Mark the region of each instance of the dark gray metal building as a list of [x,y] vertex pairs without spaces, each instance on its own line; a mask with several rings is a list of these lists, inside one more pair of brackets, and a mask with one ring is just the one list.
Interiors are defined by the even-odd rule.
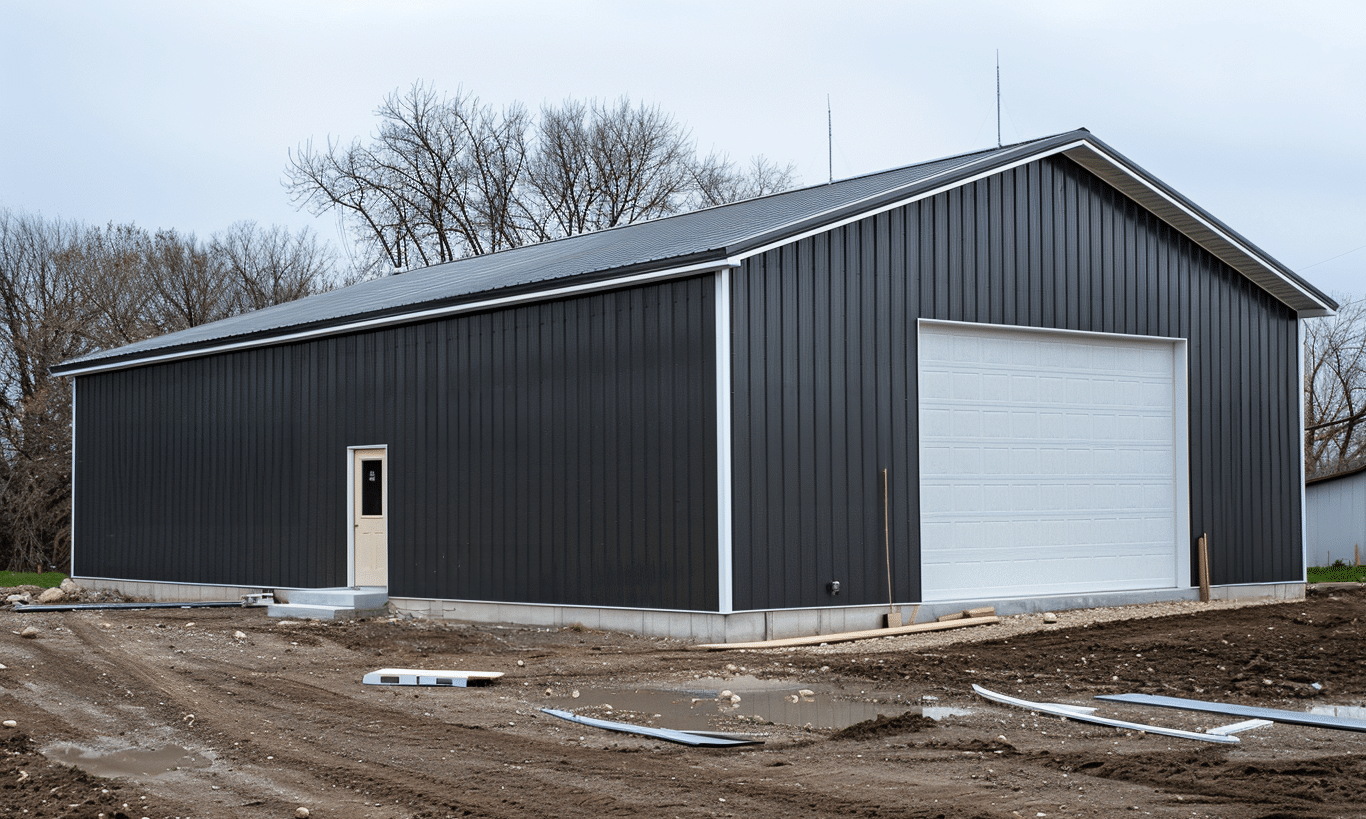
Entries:
[[163,596],[383,584],[397,607],[437,616],[594,625],[715,640],[872,626],[890,602],[921,605],[919,617],[980,602],[1010,610],[1191,596],[1194,538],[1210,533],[1212,579],[1221,594],[1298,595],[1304,587],[1299,322],[1337,307],[1326,295],[1084,130],[404,273],[64,363],[76,386],[73,573],[89,581]]

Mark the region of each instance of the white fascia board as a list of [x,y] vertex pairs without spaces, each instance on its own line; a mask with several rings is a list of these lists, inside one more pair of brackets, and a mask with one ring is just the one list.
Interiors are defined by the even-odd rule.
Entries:
[[[1067,156],[1152,212],[1192,240],[1245,275],[1276,298],[1296,310],[1301,318],[1332,315],[1335,311],[1331,307],[1280,270],[1276,264],[1262,253],[1208,219],[1094,143],[1084,140],[1063,150]],[[1308,307],[1291,304],[1282,293],[1277,293],[1253,275],[1253,271],[1269,275],[1272,280],[1310,303]]]
[[273,346],[324,337],[424,321],[464,313],[586,294],[697,274],[740,267],[739,259],[729,258],[600,281],[446,306],[351,322],[343,324],[194,349],[157,354],[151,350],[147,356],[111,362],[93,362],[89,365],[61,373],[62,376],[74,376],[125,369],[248,349]]

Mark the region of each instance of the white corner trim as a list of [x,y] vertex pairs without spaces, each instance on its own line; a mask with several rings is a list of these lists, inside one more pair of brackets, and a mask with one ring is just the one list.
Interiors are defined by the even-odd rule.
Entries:
[[337,325],[188,350],[156,354],[150,351],[148,356],[112,362],[97,362],[60,374],[67,377],[133,368],[153,364],[208,356],[227,352],[279,345],[312,339],[423,321],[470,312],[580,295],[701,273],[724,270],[739,266],[739,259],[728,258],[595,282],[416,311]]
[[1176,582],[1178,589],[1191,587],[1190,436],[1189,381],[1189,360],[1188,341],[1184,339],[1172,339],[1173,373],[1173,430],[1175,501]]
[[718,612],[728,614],[733,612],[733,464],[732,441],[731,326],[730,282],[732,274],[731,269],[722,269],[715,274],[715,315],[717,475],[718,507]]
[[71,540],[67,547],[69,553],[66,561],[71,563],[67,567],[71,572],[73,578],[76,572],[76,379],[72,377],[71,382],[71,508],[66,510],[71,522]]
[[1305,379],[1306,334],[1305,319],[1298,319],[1297,324],[1298,350],[1298,407],[1299,411],[1298,444],[1295,449],[1299,454],[1300,531],[1301,543],[1302,582],[1307,583],[1308,553],[1309,547],[1307,525],[1305,455],[1305,403],[1304,399]]

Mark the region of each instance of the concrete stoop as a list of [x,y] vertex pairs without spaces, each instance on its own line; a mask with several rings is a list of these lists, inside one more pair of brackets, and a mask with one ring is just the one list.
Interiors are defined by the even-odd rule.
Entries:
[[285,601],[273,603],[268,606],[268,616],[307,619],[346,619],[384,615],[388,613],[386,606],[388,600],[387,589],[382,587],[360,587],[354,588],[276,590],[276,599]]

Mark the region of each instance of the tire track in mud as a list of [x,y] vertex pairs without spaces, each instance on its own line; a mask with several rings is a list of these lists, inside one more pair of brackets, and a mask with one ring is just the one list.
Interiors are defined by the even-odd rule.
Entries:
[[[193,727],[171,725],[195,736],[199,744],[217,747],[219,756],[244,764],[298,772],[315,780],[316,799],[335,798],[333,785],[400,809],[413,807],[490,816],[573,816],[636,815],[661,807],[658,793],[642,802],[642,783],[658,781],[662,767],[673,767],[677,762],[655,760],[633,748],[621,752],[582,748],[568,749],[554,741],[523,738],[514,733],[417,717],[407,709],[371,702],[341,690],[293,678],[289,672],[269,672],[207,657],[194,657],[196,670],[153,672],[143,659],[114,654],[103,643],[96,628],[82,625],[72,631],[117,675],[134,678],[158,698],[165,715],[188,710],[196,715]],[[684,780],[662,803],[680,809],[701,803],[695,784]],[[805,811],[812,797],[775,791],[765,793],[765,799]],[[743,790],[709,784],[709,789],[736,800]],[[842,805],[846,815],[868,815],[856,801]],[[458,749],[460,760],[448,750],[445,770],[439,772],[441,749]],[[192,698],[177,692],[190,680],[199,689]],[[388,743],[387,758],[365,758]],[[291,736],[294,723],[304,723],[306,734]],[[159,655],[163,647],[148,643],[145,652]]]

